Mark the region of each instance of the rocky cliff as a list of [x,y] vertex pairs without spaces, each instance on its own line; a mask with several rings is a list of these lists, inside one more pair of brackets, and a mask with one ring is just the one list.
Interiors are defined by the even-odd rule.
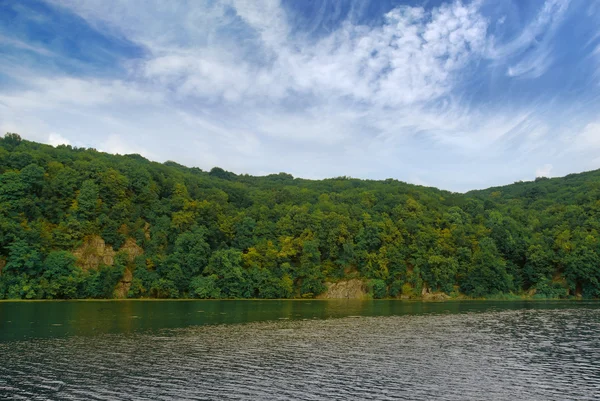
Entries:
[[352,279],[350,280],[341,281],[334,283],[326,283],[327,287],[327,291],[316,298],[321,299],[362,299],[366,297],[367,293],[365,283],[359,279]]
[[[112,247],[106,245],[104,240],[99,236],[96,235],[86,238],[83,244],[73,252],[77,259],[77,265],[84,270],[97,269],[100,265],[113,266],[116,253]],[[126,267],[122,278],[116,286],[114,292],[114,298],[126,298],[132,282],[133,274],[133,262],[136,257],[144,254],[143,249],[139,246],[133,238],[128,238],[121,247],[118,252],[123,252],[127,254],[128,265]]]

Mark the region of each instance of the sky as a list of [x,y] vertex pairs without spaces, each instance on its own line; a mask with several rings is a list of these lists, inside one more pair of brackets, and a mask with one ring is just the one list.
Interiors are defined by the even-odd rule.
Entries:
[[262,175],[283,172],[310,179],[345,176],[367,179],[393,179],[460,192],[600,168],[600,0],[484,0],[466,1],[352,0],[84,0],[0,0],[0,132],[17,132],[24,138],[54,145],[67,144],[121,154],[136,153],[159,162],[170,160],[208,170],[215,166],[240,174]]

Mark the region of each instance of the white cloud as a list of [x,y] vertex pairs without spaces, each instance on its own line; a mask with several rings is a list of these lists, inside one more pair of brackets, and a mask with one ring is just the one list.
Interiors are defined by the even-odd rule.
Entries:
[[27,89],[0,92],[0,102],[20,110],[46,108],[51,109],[59,106],[68,107],[74,105],[81,107],[94,107],[113,104],[117,102],[123,102],[131,104],[145,104],[160,101],[162,94],[147,88],[143,88],[135,84],[119,80],[107,80],[83,79],[67,77],[37,77],[32,71],[11,73],[14,78],[27,85]]
[[64,145],[69,145],[71,144],[69,140],[61,135],[53,132],[51,132],[48,136],[48,138],[46,142],[47,143],[53,146]]
[[574,148],[581,151],[597,151],[600,147],[600,122],[594,122],[586,125],[580,133],[574,138],[573,143]]
[[[294,34],[284,10],[277,1],[202,1],[186,2],[97,0],[51,0],[70,9],[103,31],[108,29],[146,47],[145,57],[126,64],[127,77],[95,79],[48,75],[41,71],[2,71],[22,83],[25,89],[18,91],[0,90],[0,125],[50,143],[68,138],[77,146],[89,146],[115,153],[137,153],[161,161],[169,159],[207,169],[216,165],[242,173],[287,172],[311,178],[345,175],[374,178],[394,177],[454,189],[482,187],[484,182],[502,183],[537,169],[551,153],[549,123],[535,114],[535,106],[483,105],[463,97],[464,85],[472,83],[474,70],[487,60],[511,57],[510,75],[533,78],[544,73],[552,61],[548,39],[537,44],[537,37],[551,38],[550,33],[561,23],[568,1],[547,0],[538,17],[507,45],[488,36],[488,19],[481,15],[479,2],[454,1],[432,9],[403,6],[388,11],[381,25],[361,25],[346,21],[332,31],[315,38]],[[506,168],[506,157],[518,160],[522,150],[539,153]],[[526,49],[532,46],[537,50],[524,56]]]
[[537,177],[546,177],[548,178],[551,177],[551,173],[553,168],[552,164],[546,164],[536,169],[535,176]]
[[[446,94],[452,89],[456,74],[484,50],[487,24],[474,3],[467,5],[457,2],[426,12],[423,8],[402,6],[387,12],[384,25],[371,27],[347,23],[329,35],[313,43],[291,37],[285,14],[276,1],[224,1],[219,8],[201,3],[189,9],[191,15],[198,18],[183,17],[183,7],[175,7],[159,3],[153,16],[148,15],[150,7],[146,7],[136,19],[133,15],[135,6],[112,1],[101,3],[83,2],[61,1],[91,21],[106,21],[149,47],[153,56],[142,64],[137,72],[166,86],[175,85],[179,94],[212,97],[236,102],[246,98],[281,98],[287,93],[302,93],[321,97],[345,96],[382,105],[403,105],[435,99]],[[201,32],[211,37],[208,41],[191,28],[193,21],[198,25],[243,29],[255,33],[234,47],[226,43],[223,49],[220,44],[231,41],[206,28]],[[165,19],[164,14],[158,18],[160,12],[183,20],[183,25],[152,37]],[[240,56],[251,49],[264,54],[264,58],[255,62],[240,61]],[[200,17],[198,10],[207,7],[216,23]],[[244,23],[225,15],[228,8],[233,9]],[[151,23],[143,24],[137,22],[143,18]],[[184,42],[182,35],[191,39]],[[187,27],[190,32],[180,32]]]
[[116,134],[110,134],[107,138],[101,141],[98,148],[99,151],[115,154],[132,154],[136,153],[149,158],[155,159],[157,157],[145,149],[143,144],[137,142],[133,143],[129,140],[120,135]]
[[546,72],[552,61],[550,51],[545,51],[527,56],[520,62],[508,68],[507,75],[511,77],[538,78]]

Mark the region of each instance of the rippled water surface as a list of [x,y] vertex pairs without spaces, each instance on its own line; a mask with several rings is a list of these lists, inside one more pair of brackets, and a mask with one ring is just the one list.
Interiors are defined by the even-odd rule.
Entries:
[[600,303],[448,303],[422,304],[393,301],[352,303],[304,302],[247,302],[103,303],[74,303],[0,304],[0,399],[79,400],[287,400],[386,400],[409,399],[471,400],[600,400]]

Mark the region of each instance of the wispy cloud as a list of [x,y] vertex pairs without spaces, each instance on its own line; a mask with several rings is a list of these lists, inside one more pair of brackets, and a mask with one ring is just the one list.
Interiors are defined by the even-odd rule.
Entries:
[[6,37],[0,34],[0,45],[30,51],[42,55],[46,56],[50,56],[54,55],[53,52],[43,47],[36,45],[27,43],[17,39]]
[[531,78],[536,78],[540,76],[548,69],[552,62],[552,44],[558,28],[563,22],[571,0],[545,0],[541,9],[533,20],[512,40],[502,44],[495,43],[492,37],[491,45],[488,49],[488,56],[493,59],[500,60],[505,60],[516,56],[520,56],[514,64],[509,66],[506,74],[511,77],[525,76]]

